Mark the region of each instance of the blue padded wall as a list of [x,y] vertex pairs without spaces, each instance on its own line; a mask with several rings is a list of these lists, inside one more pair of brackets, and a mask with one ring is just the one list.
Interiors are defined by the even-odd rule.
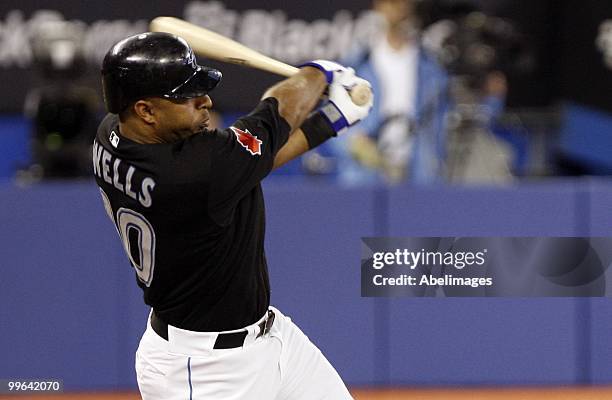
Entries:
[[[610,236],[612,229],[612,184],[604,179],[519,185],[508,188],[469,188],[461,187],[340,189],[331,185],[270,183],[264,186],[268,219],[266,248],[270,271],[273,304],[290,316],[321,349],[347,382],[354,385],[479,385],[612,383],[612,307],[608,299],[406,298],[360,298],[360,238],[364,236],[548,235],[557,236],[588,235]],[[115,230],[104,213],[98,192],[91,181],[18,188],[6,183],[0,187],[0,226],[2,258],[0,262],[0,353],[0,377],[64,378],[66,390],[135,388],[134,354],[148,314]]]

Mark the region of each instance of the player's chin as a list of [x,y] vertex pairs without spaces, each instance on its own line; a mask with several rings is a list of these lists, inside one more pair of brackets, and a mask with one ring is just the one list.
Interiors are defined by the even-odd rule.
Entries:
[[175,140],[180,140],[188,138],[197,134],[201,132],[201,128],[200,130],[198,125],[194,126],[189,126],[179,130],[175,130],[174,132]]
[[204,131],[209,129],[209,125],[208,120],[201,122],[198,124],[197,125],[196,130],[197,132]]

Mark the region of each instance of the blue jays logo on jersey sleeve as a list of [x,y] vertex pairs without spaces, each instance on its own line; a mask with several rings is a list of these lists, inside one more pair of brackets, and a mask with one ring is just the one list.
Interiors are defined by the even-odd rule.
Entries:
[[250,133],[248,129],[242,130],[232,126],[230,128],[234,133],[239,144],[243,147],[252,155],[261,155],[261,146],[264,142],[258,138],[258,137]]

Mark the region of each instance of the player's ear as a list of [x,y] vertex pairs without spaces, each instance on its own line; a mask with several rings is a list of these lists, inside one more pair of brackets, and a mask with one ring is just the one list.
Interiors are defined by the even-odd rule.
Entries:
[[132,107],[135,115],[148,124],[154,124],[156,121],[155,104],[147,99],[142,99],[135,102]]

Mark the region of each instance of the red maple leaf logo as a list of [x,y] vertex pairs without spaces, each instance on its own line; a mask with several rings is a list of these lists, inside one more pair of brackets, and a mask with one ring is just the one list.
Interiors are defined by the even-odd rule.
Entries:
[[247,128],[245,131],[232,126],[230,128],[234,133],[239,143],[252,155],[261,155],[261,146],[263,143],[263,141],[259,139],[254,135],[250,133]]

